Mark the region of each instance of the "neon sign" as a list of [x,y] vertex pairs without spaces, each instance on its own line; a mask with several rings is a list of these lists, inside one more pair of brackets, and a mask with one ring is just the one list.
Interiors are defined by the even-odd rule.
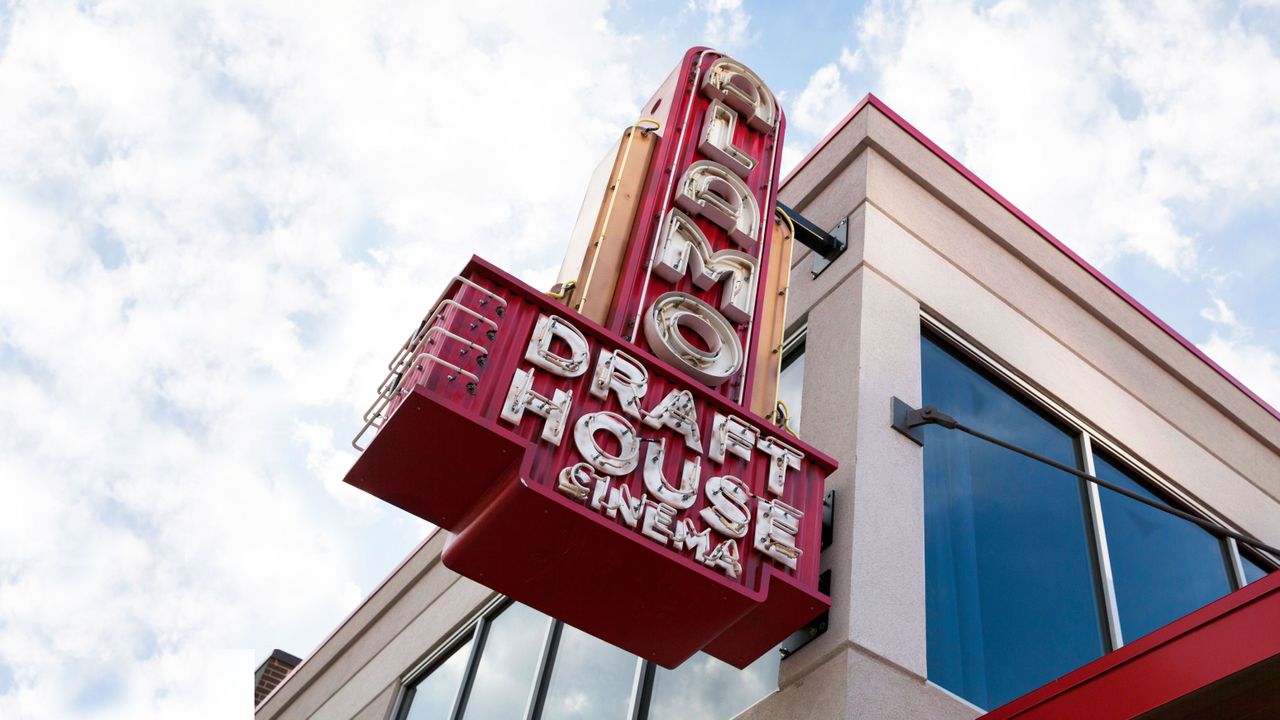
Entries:
[[778,256],[771,231],[783,118],[770,91],[746,66],[713,51],[695,47],[645,108],[645,130],[643,154],[620,150],[610,188],[618,187],[628,157],[644,157],[643,173],[630,170],[636,192],[629,208],[619,213],[608,199],[594,227],[626,227],[611,238],[602,231],[581,263],[584,279],[578,293],[542,294],[484,261],[473,257],[393,358],[360,437],[376,432],[345,481],[450,531],[442,562],[452,570],[656,663],[672,668],[700,649],[742,668],[831,604],[817,589],[823,481],[835,468],[834,461],[746,409],[761,372],[761,316],[777,317],[767,279]]

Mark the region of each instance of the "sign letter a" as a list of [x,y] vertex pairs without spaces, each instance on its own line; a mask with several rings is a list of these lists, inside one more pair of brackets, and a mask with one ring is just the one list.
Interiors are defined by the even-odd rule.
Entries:
[[715,62],[705,77],[702,86],[703,93],[713,99],[722,101],[727,105],[745,116],[749,125],[760,132],[767,132],[778,123],[778,110],[773,94],[756,74],[732,58],[724,57]]

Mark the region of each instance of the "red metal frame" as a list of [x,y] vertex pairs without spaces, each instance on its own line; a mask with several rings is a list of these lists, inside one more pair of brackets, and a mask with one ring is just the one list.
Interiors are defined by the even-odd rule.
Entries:
[[963,176],[1123,300],[1275,418],[1280,419],[1280,412],[1260,397],[1183,336],[1045,229],[899,115],[875,95],[868,93],[788,174],[782,182],[784,186],[797,176],[856,115],[869,105],[877,109],[953,169]]
[[981,720],[1046,720],[1088,718],[1096,720],[1131,718],[1154,709],[1280,654],[1280,572],[1276,572],[1224,597],[983,716]]
[[[446,309],[435,320],[466,340],[488,345],[483,365],[465,343],[443,335],[431,351],[454,360],[480,379],[470,385],[453,368],[432,362],[413,369],[386,422],[345,479],[349,483],[451,531],[443,558],[449,568],[660,665],[673,668],[700,649],[742,668],[831,605],[817,588],[824,479],[837,467],[832,459],[697,383],[624,338],[572,312],[489,263],[474,257],[461,274],[506,301],[502,315],[490,304],[498,329],[492,339],[486,337],[488,326],[469,315]],[[583,413],[601,410],[623,411],[614,395],[603,401],[588,394],[592,373],[565,379],[535,370],[535,390],[549,397],[556,387],[573,392],[573,408],[559,447],[539,439],[544,420],[528,414],[516,428],[498,418],[515,370],[530,367],[523,357],[534,325],[543,314],[561,315],[583,332],[590,344],[592,365],[601,349],[620,349],[636,357],[649,370],[648,408],[673,389],[690,390],[698,406],[700,431],[706,445],[715,412],[735,415],[806,455],[800,469],[790,473],[782,500],[805,513],[796,545],[804,552],[794,572],[753,549],[751,534],[737,542],[743,573],[734,580],[556,491],[559,470],[580,461],[572,436],[573,425]],[[756,496],[767,497],[768,457],[758,453],[751,462],[729,456],[722,467],[703,458],[703,483],[712,475],[732,474],[744,481]],[[674,432],[643,427],[642,434],[666,439],[665,476],[676,479],[686,453]],[[637,498],[644,494],[641,469],[621,479]],[[455,297],[466,303],[485,297],[481,291],[457,283]],[[701,492],[693,507],[680,514],[697,522],[706,498]]]

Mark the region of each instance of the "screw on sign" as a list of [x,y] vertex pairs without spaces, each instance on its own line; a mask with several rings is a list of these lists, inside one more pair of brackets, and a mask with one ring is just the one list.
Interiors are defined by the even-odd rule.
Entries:
[[[630,147],[642,123],[630,129],[607,178],[610,189],[630,185],[634,190],[621,206],[607,192],[594,228],[625,228],[590,244],[596,253],[572,260],[584,269],[552,297],[539,292],[479,258],[473,258],[394,356],[360,437],[376,432],[345,481],[450,531],[442,561],[457,572],[662,666],[673,667],[700,650],[743,668],[831,604],[817,588],[824,479],[836,468],[833,460],[747,410],[761,331],[755,319],[777,299],[760,280],[768,271],[779,143],[784,122],[771,93],[745,66],[713,51],[695,47],[646,107],[645,126],[670,129],[644,135],[642,152]],[[602,262],[599,247],[613,254]]]

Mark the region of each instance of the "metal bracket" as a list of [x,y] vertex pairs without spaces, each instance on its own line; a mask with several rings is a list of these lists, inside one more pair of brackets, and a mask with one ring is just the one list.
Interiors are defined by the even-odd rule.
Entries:
[[848,217],[840,221],[828,234],[833,240],[833,246],[825,252],[821,253],[814,252],[811,274],[813,278],[817,277],[831,265],[833,261],[848,248]]
[[826,233],[810,221],[782,203],[778,203],[778,209],[789,218],[794,227],[795,235],[794,240],[814,251],[811,273],[816,279],[848,246],[848,217],[844,218],[832,231]]
[[914,409],[908,404],[895,396],[891,400],[891,427],[920,445],[924,446],[924,433],[922,428],[926,425],[935,424],[950,428],[954,428],[958,425],[955,419],[943,413],[933,406],[928,406],[918,409]]
[[835,489],[825,491],[822,516],[821,549],[824,550],[832,544],[834,536],[834,501]]
[[[825,611],[820,615],[783,641],[778,648],[779,652],[784,660],[816,638],[825,633],[829,625],[829,611]],[[831,570],[829,569],[820,574],[818,586],[819,591],[830,596],[831,586]]]

